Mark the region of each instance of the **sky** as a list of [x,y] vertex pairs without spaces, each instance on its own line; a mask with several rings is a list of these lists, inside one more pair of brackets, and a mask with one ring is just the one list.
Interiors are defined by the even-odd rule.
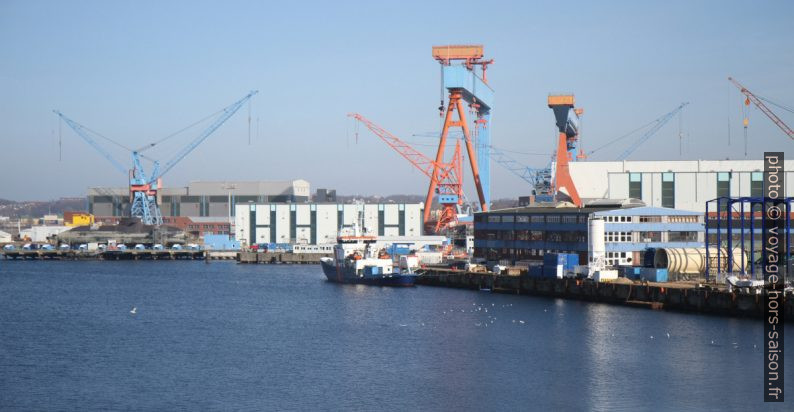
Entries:
[[[553,114],[545,104],[548,93],[573,93],[583,110],[581,140],[586,153],[688,102],[686,109],[631,155],[628,160],[743,159],[742,98],[726,77],[734,76],[753,92],[784,105],[794,106],[794,1],[545,2],[531,1],[382,2],[138,1],[0,1],[0,199],[42,200],[85,195],[88,186],[127,187],[127,178],[58,119],[53,109],[126,146],[139,147],[166,136],[234,102],[251,90],[260,90],[251,102],[250,144],[247,105],[163,177],[165,186],[183,186],[194,180],[276,180],[307,179],[314,188],[335,188],[341,194],[425,194],[427,182],[424,176],[362,126],[357,134],[347,112],[358,112],[433,157],[433,138],[411,135],[439,130],[439,67],[430,55],[433,44],[483,44],[486,56],[495,59],[487,74],[495,95],[491,126],[493,147],[513,151],[515,159],[533,168],[546,165],[556,137]],[[794,143],[757,109],[751,108],[747,158],[760,159],[763,151],[781,151],[792,158]],[[527,183],[492,164],[492,198],[515,197],[529,193]],[[200,133],[205,123],[180,134],[147,153],[164,163]],[[613,160],[632,143],[630,137],[591,154],[590,160]],[[131,165],[130,154],[109,144],[105,146],[120,162]],[[794,114],[772,107],[785,122],[794,125]],[[679,128],[684,137],[683,154],[679,153]]]

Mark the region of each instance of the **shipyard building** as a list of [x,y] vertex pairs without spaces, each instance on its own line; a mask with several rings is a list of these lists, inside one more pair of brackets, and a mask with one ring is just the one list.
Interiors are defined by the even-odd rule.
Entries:
[[363,218],[364,226],[371,233],[381,236],[422,236],[423,218],[423,203],[389,203],[367,204],[313,203],[291,204],[277,203],[237,204],[235,214],[235,238],[243,245],[251,245],[257,243],[280,243],[317,245],[335,243],[340,227],[349,227]]
[[[640,199],[648,206],[701,212],[705,212],[705,202],[718,197],[761,197],[763,189],[763,160],[722,160],[718,161],[704,160],[680,161],[587,161],[571,162],[569,168],[580,197],[592,199],[623,199],[627,198]],[[794,160],[787,160],[784,165],[785,173],[786,193],[794,193]]]
[[588,223],[590,219],[599,218],[605,221],[606,264],[610,266],[642,264],[643,251],[647,248],[683,248],[702,247],[704,240],[703,214],[696,212],[645,206],[634,199],[618,203],[606,201],[591,202],[580,209],[567,203],[549,204],[476,213],[474,219],[474,257],[510,265],[520,261],[542,261],[544,253],[577,253],[581,262],[587,262],[588,246]]
[[[234,214],[236,204],[294,202],[307,202],[310,198],[310,183],[304,180],[294,180],[290,181],[257,181],[219,182],[201,181],[191,182],[188,186],[175,188],[161,188],[158,193],[158,200],[163,218],[172,217],[222,217],[228,219],[229,213]],[[116,217],[129,216],[131,206],[128,188],[91,188],[88,192],[88,212],[98,217]]]

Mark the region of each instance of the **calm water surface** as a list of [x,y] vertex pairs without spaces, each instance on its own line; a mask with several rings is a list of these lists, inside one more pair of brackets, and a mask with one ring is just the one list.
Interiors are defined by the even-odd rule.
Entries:
[[[589,303],[426,287],[400,289],[331,284],[326,282],[318,266],[279,266],[192,262],[0,262],[0,409],[9,410],[456,410],[787,410],[762,404],[762,325],[759,321],[662,312]],[[794,352],[786,350],[787,393],[794,402]],[[794,340],[794,329],[787,326],[786,333]]]

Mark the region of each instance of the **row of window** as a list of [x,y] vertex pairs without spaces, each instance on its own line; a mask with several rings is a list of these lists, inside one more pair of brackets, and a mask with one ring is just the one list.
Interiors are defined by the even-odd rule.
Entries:
[[574,214],[552,215],[496,215],[488,214],[487,217],[483,216],[479,217],[478,221],[483,222],[487,220],[488,223],[555,223],[574,224],[578,223],[583,224],[587,223],[588,214]]
[[624,232],[605,232],[605,241],[610,243],[615,242],[632,242],[632,236],[631,232]]
[[199,225],[201,224],[190,224],[186,226],[188,230],[210,229],[214,229],[229,230],[229,225],[227,224],[223,225],[207,224]]

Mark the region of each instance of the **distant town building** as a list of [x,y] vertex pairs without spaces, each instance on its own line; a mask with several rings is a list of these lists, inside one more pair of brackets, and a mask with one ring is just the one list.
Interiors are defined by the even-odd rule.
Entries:
[[0,243],[9,243],[13,241],[13,238],[11,234],[7,232],[3,231],[0,231]]
[[323,244],[335,243],[339,228],[343,226],[350,227],[363,215],[364,225],[371,233],[382,236],[422,236],[422,219],[423,203],[358,204],[317,203],[293,204],[265,203],[261,204],[237,205],[235,217],[235,237],[243,246],[258,243]]

